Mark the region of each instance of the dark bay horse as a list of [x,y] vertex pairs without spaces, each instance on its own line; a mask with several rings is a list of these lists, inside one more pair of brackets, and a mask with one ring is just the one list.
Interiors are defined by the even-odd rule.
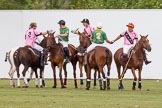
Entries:
[[[126,70],[129,69],[131,69],[132,73],[134,77],[133,86],[132,85],[132,90],[136,90],[135,89],[137,78],[135,72],[136,69],[138,69],[138,77],[139,75],[138,84],[138,88],[140,89],[142,88],[141,79],[141,75],[143,63],[143,51],[144,49],[148,51],[149,52],[151,51],[151,47],[149,41],[147,37],[148,37],[148,35],[146,36],[141,36],[141,37],[137,44],[135,45],[134,50],[134,54],[133,52],[129,62],[127,68],[126,66]],[[118,78],[120,82],[119,83],[118,89],[121,90],[124,88],[123,83],[122,85],[122,80],[124,76],[124,73],[122,73],[121,75],[120,70],[122,66],[123,68],[124,69],[126,65],[126,61],[122,61],[120,58],[120,57],[123,52],[123,48],[121,48],[117,50],[114,55],[114,59],[116,64],[118,74]]]
[[[106,89],[106,85],[107,87],[107,90],[110,89],[110,72],[112,60],[112,53],[108,48],[104,47],[96,46],[98,47],[94,47],[96,48],[88,53],[87,54],[87,64],[85,66],[86,70],[87,82],[86,87],[87,85],[86,89],[89,90],[90,86],[91,74],[91,69],[93,69],[97,70],[99,75],[98,74],[99,80],[100,90],[104,90]],[[108,71],[107,69],[107,74],[106,76],[103,70],[103,69],[106,64]],[[103,87],[102,84],[102,80],[100,76],[100,74],[102,74],[103,80]],[[106,84],[106,78],[107,80],[107,85]]]
[[[39,54],[35,54],[32,48],[28,46],[24,46],[26,47],[21,47],[16,50],[14,54],[14,63],[16,68],[18,80],[18,87],[20,87],[20,77],[19,68],[22,63],[24,67],[22,74],[23,74],[25,86],[23,87],[28,87],[28,82],[25,76],[26,74],[26,72],[30,66],[35,73],[36,75],[36,87],[38,87],[38,77],[37,70],[39,67],[40,71],[40,87],[46,86],[43,84],[42,83],[44,79],[43,72],[44,74],[44,66],[41,66],[40,64],[40,52],[38,52]],[[47,38],[45,36],[44,38],[41,42],[40,44],[43,48],[47,48],[46,47]]]

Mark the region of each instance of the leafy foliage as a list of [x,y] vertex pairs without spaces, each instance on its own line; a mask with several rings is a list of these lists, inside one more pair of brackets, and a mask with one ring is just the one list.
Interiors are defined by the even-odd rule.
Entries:
[[0,9],[161,9],[162,7],[162,0],[0,0]]

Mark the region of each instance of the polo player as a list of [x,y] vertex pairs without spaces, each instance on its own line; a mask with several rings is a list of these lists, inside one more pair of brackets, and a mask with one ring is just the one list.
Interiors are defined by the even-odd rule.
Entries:
[[[134,41],[135,39],[137,44],[138,42],[138,37],[137,33],[133,30],[134,28],[134,24],[133,23],[129,23],[126,25],[128,28],[129,29],[125,31],[118,36],[117,37],[116,39],[112,41],[112,43],[116,42],[118,40],[122,37],[124,37],[124,42],[123,51],[123,55],[121,57],[122,60],[125,61],[128,59],[128,52],[130,48],[134,46]],[[146,65],[150,63],[152,62],[150,61],[148,61],[146,55],[145,50],[143,50],[144,60]]]

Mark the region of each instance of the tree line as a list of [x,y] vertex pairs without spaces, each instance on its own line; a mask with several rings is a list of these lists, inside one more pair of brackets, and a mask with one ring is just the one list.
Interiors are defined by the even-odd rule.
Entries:
[[15,10],[22,9],[26,10],[24,9],[161,9],[162,7],[162,0],[0,0],[0,9],[3,10],[13,9]]

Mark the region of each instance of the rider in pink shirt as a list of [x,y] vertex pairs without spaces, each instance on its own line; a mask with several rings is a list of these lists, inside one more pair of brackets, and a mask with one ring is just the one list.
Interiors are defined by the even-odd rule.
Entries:
[[36,30],[37,26],[38,25],[34,22],[33,21],[30,25],[28,30],[26,31],[25,36],[25,45],[28,46],[29,46],[41,52],[41,65],[44,65],[44,59],[43,55],[44,55],[46,54],[42,54],[44,53],[44,49],[39,45],[36,43],[36,40],[38,36],[42,35],[46,35],[48,33],[46,32],[40,32]]
[[94,27],[91,26],[89,20],[85,18],[85,19],[82,20],[81,23],[82,21],[84,28],[85,26],[84,31],[84,32],[88,33],[86,35],[90,37],[93,31],[95,30]]
[[[133,31],[134,27],[134,24],[133,23],[129,23],[127,24],[128,30],[125,31],[118,36],[117,37],[116,39],[112,41],[112,43],[118,40],[122,37],[124,37],[124,41],[123,54],[122,58],[123,60],[127,60],[128,57],[127,56],[129,49],[134,46],[134,41],[135,39],[137,44],[138,42],[138,37],[136,33],[136,32]],[[150,63],[152,62],[150,61],[148,61],[146,55],[145,51],[143,49],[143,54],[145,63],[146,65]]]

